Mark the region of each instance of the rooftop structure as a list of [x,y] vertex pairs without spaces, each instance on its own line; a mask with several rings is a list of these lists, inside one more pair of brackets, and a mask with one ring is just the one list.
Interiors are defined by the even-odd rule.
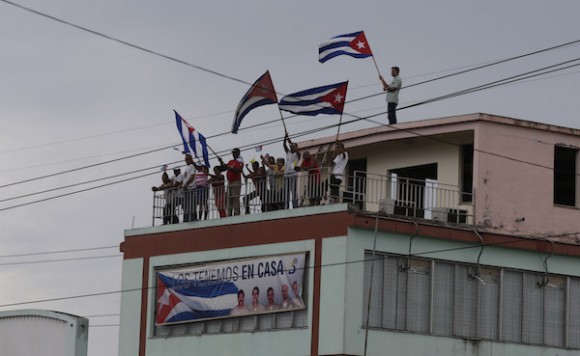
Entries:
[[[454,356],[513,355],[538,356],[548,354],[572,356],[580,350],[580,305],[580,246],[576,239],[580,231],[577,189],[579,131],[483,114],[476,114],[345,133],[339,137],[351,157],[338,199],[332,200],[324,183],[327,173],[321,171],[319,190],[299,189],[298,204],[286,209],[287,195],[258,195],[240,215],[218,218],[211,195],[209,219],[127,230],[120,250],[124,253],[120,338],[120,355],[154,356],[195,350],[199,355],[384,355],[386,351],[399,355],[437,354]],[[321,160],[334,137],[300,143],[300,150],[318,154]],[[163,213],[162,195],[157,195],[156,222]],[[297,187],[309,187],[308,175],[304,173]],[[268,210],[267,204],[280,204],[278,210]],[[242,196],[256,188],[249,183]]]

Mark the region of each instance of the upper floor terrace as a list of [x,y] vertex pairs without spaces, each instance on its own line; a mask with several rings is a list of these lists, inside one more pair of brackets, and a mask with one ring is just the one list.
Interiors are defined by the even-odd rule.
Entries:
[[[198,206],[197,211],[207,205],[207,219],[220,218],[220,210],[236,210],[236,200],[240,204],[239,215],[265,212],[276,210],[346,202],[360,210],[413,219],[424,219],[446,223],[469,224],[486,231],[533,237],[550,237],[576,243],[580,240],[580,188],[579,168],[580,130],[484,114],[470,115],[417,121],[371,129],[342,133],[339,139],[345,146],[350,158],[337,198],[330,196],[328,167],[321,169],[318,177],[314,178],[304,171],[294,176],[279,177],[279,182],[268,181],[259,186],[250,181],[243,183],[240,196],[228,205],[224,190],[220,192],[210,187],[201,197],[203,204],[188,202]],[[298,143],[301,152],[308,150],[320,161],[328,161],[336,136]],[[155,194],[153,224],[162,224],[164,215],[170,215],[162,192]],[[183,214],[185,200],[172,203],[178,214]],[[169,195],[182,199],[178,193]]]

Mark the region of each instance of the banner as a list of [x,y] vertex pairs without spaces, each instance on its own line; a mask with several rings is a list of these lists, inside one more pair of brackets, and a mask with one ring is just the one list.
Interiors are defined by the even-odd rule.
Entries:
[[162,325],[260,313],[271,313],[306,308],[302,298],[304,270],[306,253],[300,253],[229,261],[156,271],[157,286],[156,325]]

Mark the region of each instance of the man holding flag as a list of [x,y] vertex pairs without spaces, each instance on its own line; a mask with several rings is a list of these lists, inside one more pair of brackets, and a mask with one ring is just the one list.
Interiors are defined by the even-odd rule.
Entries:
[[383,85],[383,89],[387,92],[386,100],[388,105],[388,116],[389,124],[392,125],[397,123],[396,112],[396,108],[398,104],[398,95],[400,90],[402,86],[402,81],[399,76],[400,70],[398,66],[393,66],[391,69],[391,74],[393,78],[392,82],[388,84],[381,75],[379,77]]

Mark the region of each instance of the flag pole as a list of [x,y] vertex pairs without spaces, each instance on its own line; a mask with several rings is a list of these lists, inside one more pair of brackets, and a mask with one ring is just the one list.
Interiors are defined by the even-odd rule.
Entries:
[[281,111],[279,105],[278,107],[281,119],[285,133],[285,135],[288,135],[287,127],[286,127],[284,119],[282,112],[282,109]]
[[373,62],[377,71],[379,75],[380,78],[382,76],[379,69],[378,65],[374,57],[374,56],[375,55],[371,56],[373,60]]
[[208,145],[206,140],[206,145],[208,149],[213,153],[218,160],[219,162],[221,159],[221,157],[211,148],[209,144]]

